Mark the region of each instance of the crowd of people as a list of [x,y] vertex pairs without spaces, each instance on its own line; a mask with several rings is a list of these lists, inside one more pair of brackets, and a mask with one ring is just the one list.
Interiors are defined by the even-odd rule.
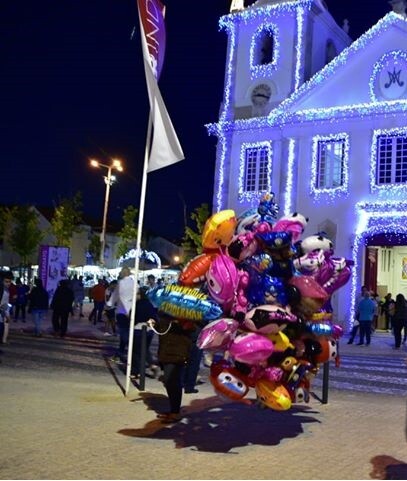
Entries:
[[[377,329],[379,316],[383,314],[385,321],[385,330],[393,333],[395,342],[394,349],[400,349],[402,343],[405,344],[407,340],[407,301],[402,293],[398,293],[394,301],[391,293],[387,293],[383,299],[376,293],[371,292],[366,286],[362,286],[360,294],[356,300],[355,307],[355,317],[348,344],[353,344],[356,336],[359,331],[359,341],[357,345],[361,346],[364,345],[369,346],[371,341],[371,334]],[[405,334],[402,335],[403,329]]]
[[[163,423],[172,423],[180,421],[180,410],[183,393],[195,393],[202,356],[202,352],[195,344],[201,328],[198,324],[170,318],[153,306],[147,296],[148,291],[163,285],[162,279],[156,280],[154,275],[149,275],[145,286],[138,285],[135,309],[135,319],[131,368],[131,377],[136,383],[139,379],[142,369],[142,339],[143,325],[146,330],[146,338],[145,375],[159,378],[162,370],[162,380],[168,395],[169,405],[168,412],[157,415]],[[79,319],[85,317],[83,307],[85,296],[83,277],[75,275],[70,279],[61,280],[51,300],[40,278],[35,278],[31,288],[18,277],[14,284],[12,272],[8,271],[2,273],[0,285],[0,341],[7,343],[10,322],[20,320],[26,323],[26,314],[30,313],[34,326],[34,336],[42,337],[43,325],[49,309],[51,312],[53,335],[63,338],[67,335],[69,317],[77,314]],[[95,325],[99,322],[104,323],[105,335],[119,335],[117,351],[111,360],[127,365],[131,313],[135,280],[128,267],[123,267],[118,279],[108,282],[102,277],[89,292],[89,300],[93,302],[93,308],[89,315],[89,321]],[[159,346],[156,360],[151,350],[154,335],[158,336]]]

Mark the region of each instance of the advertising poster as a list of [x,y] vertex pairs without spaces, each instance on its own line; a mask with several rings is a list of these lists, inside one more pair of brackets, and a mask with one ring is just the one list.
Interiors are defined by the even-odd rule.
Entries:
[[69,258],[69,247],[47,246],[40,246],[39,275],[43,283],[44,288],[46,289],[49,295],[49,301],[51,302],[52,298],[60,280],[67,278]]
[[403,257],[402,260],[402,279],[405,280],[407,279],[407,258],[405,257]]

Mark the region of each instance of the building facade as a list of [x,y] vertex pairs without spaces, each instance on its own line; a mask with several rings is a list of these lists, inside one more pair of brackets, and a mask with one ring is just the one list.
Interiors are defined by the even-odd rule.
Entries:
[[352,281],[335,293],[332,299],[337,321],[347,324],[353,319],[356,297],[363,283],[383,295],[387,292],[407,294],[407,48],[407,20],[403,8],[389,13],[355,42],[347,35],[347,25],[339,27],[321,0],[299,0],[295,1],[259,0],[249,7],[238,9],[220,19],[220,25],[228,35],[224,93],[218,122],[208,126],[209,132],[218,138],[213,204],[216,211],[231,207],[237,214],[256,205],[264,192],[275,192],[281,215],[299,212],[310,219],[304,237],[324,230],[335,244],[335,255],[354,260]]

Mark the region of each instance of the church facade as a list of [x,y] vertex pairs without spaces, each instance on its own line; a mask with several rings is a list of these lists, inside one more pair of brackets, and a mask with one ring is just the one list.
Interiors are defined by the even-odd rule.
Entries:
[[214,211],[231,208],[238,214],[256,205],[265,192],[274,192],[282,216],[298,212],[310,218],[303,237],[324,231],[334,243],[336,255],[354,260],[353,274],[350,282],[334,294],[332,301],[337,320],[345,325],[351,323],[354,316],[355,300],[363,283],[382,296],[387,292],[407,294],[407,21],[403,10],[390,12],[356,41],[352,41],[347,32],[347,26],[338,26],[322,0],[299,0],[293,1],[259,0],[249,7],[242,6],[220,19],[220,25],[228,35],[224,93],[218,121],[208,126],[209,132],[218,138],[213,203]]

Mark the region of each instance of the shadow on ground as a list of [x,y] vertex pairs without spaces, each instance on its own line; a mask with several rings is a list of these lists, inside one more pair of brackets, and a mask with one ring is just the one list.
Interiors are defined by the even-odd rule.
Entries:
[[[237,403],[230,403],[226,404],[217,397],[213,396],[205,399],[195,400],[181,412],[184,416],[182,421],[173,425],[166,425],[156,418],[148,423],[142,428],[130,428],[118,430],[119,434],[134,437],[169,440],[174,440],[176,448],[193,448],[200,451],[225,453],[232,452],[236,448],[254,444],[270,446],[279,444],[283,439],[296,437],[304,432],[302,424],[320,422],[310,415],[318,413],[307,406],[293,408],[289,411],[283,412],[277,412],[270,409],[262,409],[256,406],[249,406]],[[159,394],[141,393],[139,398],[132,400],[136,402],[143,401],[150,411],[162,412],[168,409],[168,400],[166,396]]]
[[386,455],[378,455],[371,459],[373,470],[370,474],[372,479],[395,480],[407,480],[407,464],[402,461]]

